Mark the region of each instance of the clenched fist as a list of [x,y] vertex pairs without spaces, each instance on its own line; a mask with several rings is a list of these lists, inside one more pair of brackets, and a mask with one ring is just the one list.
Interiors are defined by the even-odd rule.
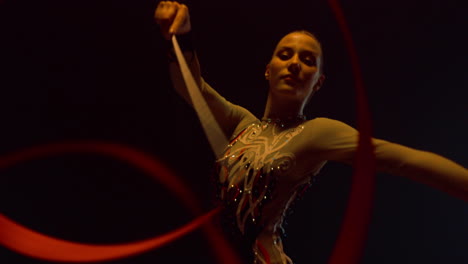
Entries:
[[188,7],[186,5],[171,1],[161,1],[158,5],[155,11],[154,17],[156,22],[160,25],[161,32],[168,41],[172,35],[179,35],[184,34],[190,32],[191,28],[189,13]]

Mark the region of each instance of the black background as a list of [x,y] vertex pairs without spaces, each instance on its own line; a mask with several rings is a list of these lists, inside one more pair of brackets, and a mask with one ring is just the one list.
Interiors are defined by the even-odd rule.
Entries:
[[[35,1],[13,0],[0,3],[0,73],[0,156],[38,144],[89,139],[124,144],[150,154],[163,162],[192,187],[207,211],[212,204],[213,190],[210,181],[213,157],[194,113],[172,90],[168,76],[162,38],[152,18],[157,1],[129,0]],[[341,2],[357,48],[372,111],[375,137],[438,153],[467,166],[466,148],[468,97],[466,10],[462,1],[451,0],[381,1],[358,0]],[[93,243],[120,243],[148,238],[180,226],[192,217],[173,195],[136,168],[110,158],[96,155],[72,154],[35,160],[1,171],[0,184],[0,212],[26,226],[49,235],[73,241]],[[193,32],[205,79],[224,96],[233,102],[244,106],[261,118],[266,95],[267,85],[263,77],[265,66],[276,43],[282,35],[297,29],[307,29],[317,34],[324,48],[326,83],[307,108],[308,117],[324,116],[355,125],[353,78],[341,33],[326,1],[186,1],[191,11]],[[379,173],[372,224],[362,263],[467,263],[468,208],[465,202],[415,182]],[[323,171],[321,179],[295,207],[287,222],[288,236],[285,241],[288,254],[299,263],[326,263],[338,232],[347,197],[352,169],[340,164],[329,164]],[[163,248],[139,256],[108,263],[213,263],[207,243],[200,233],[196,232]],[[0,247],[0,263],[47,263],[22,256]]]

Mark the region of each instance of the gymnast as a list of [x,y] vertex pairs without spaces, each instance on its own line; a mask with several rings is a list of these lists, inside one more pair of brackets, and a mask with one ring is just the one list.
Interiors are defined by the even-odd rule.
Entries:
[[[286,264],[293,263],[284,251],[281,238],[284,213],[303,187],[310,183],[327,161],[337,161],[352,165],[358,144],[358,132],[353,128],[339,121],[326,118],[316,118],[308,121],[303,114],[303,110],[308,101],[322,86],[325,79],[322,68],[323,62],[321,45],[314,35],[306,31],[295,31],[284,36],[278,43],[266,68],[264,77],[270,86],[263,118],[259,119],[243,107],[231,103],[218,94],[201,76],[199,62],[193,49],[187,40],[191,28],[188,7],[182,4],[170,1],[161,1],[155,10],[155,18],[164,37],[168,40],[175,34],[181,41],[181,46],[195,80],[215,119],[230,142],[225,148],[223,153],[217,160],[217,179],[219,187],[219,196],[224,206],[223,227],[248,263],[261,263]],[[435,154],[410,148],[378,139],[372,139],[378,171],[403,176],[434,187],[468,201],[468,170],[461,166],[445,158]],[[172,59],[169,66],[173,85],[179,94],[190,104],[192,104],[177,61]]]

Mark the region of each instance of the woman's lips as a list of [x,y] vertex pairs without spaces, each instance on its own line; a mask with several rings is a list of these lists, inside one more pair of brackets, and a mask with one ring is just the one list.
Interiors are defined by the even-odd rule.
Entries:
[[284,75],[283,79],[286,83],[291,84],[295,84],[299,82],[299,80],[293,76],[289,75],[285,76]]

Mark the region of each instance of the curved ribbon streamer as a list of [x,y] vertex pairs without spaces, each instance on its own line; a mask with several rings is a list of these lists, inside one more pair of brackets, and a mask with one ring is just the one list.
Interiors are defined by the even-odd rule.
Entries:
[[50,261],[83,262],[107,261],[131,256],[155,249],[171,242],[194,230],[210,220],[212,216],[219,212],[219,208],[211,211],[176,230],[167,233],[150,239],[130,243],[111,245],[95,245],[71,242],[47,236],[31,230],[14,222],[6,217],[0,214],[0,228],[1,232],[0,239],[0,244],[14,251],[31,257]]
[[[147,250],[154,249],[172,241],[193,230],[209,220],[220,209],[215,209],[177,230],[155,238],[137,242],[118,245],[89,245],[75,243],[48,237],[25,228],[17,224],[0,214],[0,244],[22,254],[47,260],[80,262],[89,261],[101,261],[124,257],[137,254]],[[139,151],[117,144],[92,141],[83,141],[85,142],[58,143],[33,147],[26,150],[16,152],[0,158],[0,169],[4,169],[18,164],[22,162],[48,156],[69,153],[95,153],[112,157],[131,164],[155,178],[178,196],[181,200],[191,211],[196,212],[200,211],[195,197],[188,188],[161,163]],[[221,259],[227,258],[221,262],[233,264],[241,263],[228,258],[234,254],[217,230],[210,225],[204,225],[206,235],[212,242],[216,253],[221,254]]]
[[354,172],[349,200],[341,230],[334,249],[329,261],[330,264],[341,264],[346,263],[353,264],[358,263],[361,257],[367,235],[367,228],[370,222],[375,185],[375,157],[371,140],[372,129],[369,108],[358,57],[352,38],[351,32],[348,26],[343,12],[338,0],[327,0],[337,20],[345,41],[347,50],[351,61],[353,74],[355,81],[355,86],[357,105],[357,116],[359,135],[359,142],[356,156]]
[[[335,249],[330,259],[330,264],[347,263],[357,263],[361,254],[365,238],[366,228],[370,220],[370,211],[373,193],[374,176],[372,177],[374,169],[374,159],[371,141],[371,128],[368,107],[357,56],[352,40],[351,35],[339,3],[335,0],[328,1],[337,19],[345,39],[353,67],[357,98],[358,126],[360,133],[355,173],[349,203],[341,233],[336,244]],[[213,150],[217,157],[221,156],[222,149],[228,142],[215,120],[194,81],[179,49],[174,35],[172,40],[176,51],[176,55],[183,70],[182,72],[187,84],[196,89],[188,89],[194,105],[203,105],[195,108],[199,116],[209,116],[201,122]],[[15,224],[5,217],[0,215],[0,229],[2,233],[0,237],[1,243],[10,248],[12,244],[18,245],[23,235],[39,238],[47,238],[39,234]],[[171,186],[176,193],[195,210],[196,206],[188,199],[185,188],[179,189],[177,180],[173,177],[157,177],[165,182],[166,186]],[[152,172],[160,166],[152,164],[152,160],[140,155],[137,151],[130,150],[129,158],[133,161],[138,161],[138,157],[143,158],[140,164],[145,171]],[[17,156],[12,156],[8,159],[0,161],[0,168],[5,167],[21,160],[21,154],[34,156],[34,151],[29,153],[21,153]],[[165,235],[169,237],[179,237],[183,231],[192,230],[199,225],[197,220],[176,231]],[[71,245],[80,246],[84,250],[93,250],[85,247],[97,247],[79,244],[48,238],[53,243],[57,246],[67,247]],[[132,249],[141,248],[157,241],[156,238],[148,240],[137,242],[138,246],[133,245]],[[20,253],[27,254],[32,252],[26,250],[14,248]],[[100,247],[107,247],[106,254],[112,251],[113,246],[96,246]],[[200,221],[214,213],[213,211],[198,219]],[[84,146],[73,145],[79,150]],[[108,145],[112,147],[122,148],[117,145]],[[33,243],[35,247],[42,243]],[[65,261],[76,261],[68,259],[61,259]],[[133,254],[126,251],[127,256]],[[199,94],[193,95],[193,90]],[[46,251],[50,253],[50,248]],[[30,243],[26,242],[23,246]]]
[[43,157],[69,153],[94,153],[112,157],[119,160],[130,164],[156,179],[177,196],[183,204],[193,212],[199,212],[195,197],[190,189],[169,170],[164,164],[144,153],[128,147],[119,144],[96,141],[83,141],[77,142],[54,143],[46,145],[35,146],[25,150],[17,151],[6,156],[0,158],[0,169],[12,166],[22,162]]

